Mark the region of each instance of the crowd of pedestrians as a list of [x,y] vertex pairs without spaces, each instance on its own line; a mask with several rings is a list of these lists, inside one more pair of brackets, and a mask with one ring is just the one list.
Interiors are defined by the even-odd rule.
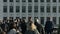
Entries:
[[37,21],[40,21],[36,18],[33,22],[32,19],[33,18],[29,17],[27,22],[26,23],[25,19],[21,18],[23,19],[18,18],[13,20],[14,19],[9,20],[5,19],[7,20],[0,20],[0,34],[50,34],[48,33],[52,34],[53,25],[52,21],[48,20],[48,22],[47,20],[44,28],[41,23]]

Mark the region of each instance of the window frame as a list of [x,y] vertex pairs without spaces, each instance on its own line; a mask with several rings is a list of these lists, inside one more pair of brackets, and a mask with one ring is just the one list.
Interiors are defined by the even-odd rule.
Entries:
[[22,2],[26,2],[26,0],[22,0]]
[[53,18],[53,24],[54,22],[55,26],[57,21],[55,20],[58,18],[54,17]]
[[40,21],[43,26],[44,24],[44,17],[40,17]]
[[10,8],[9,7],[9,12],[12,13],[14,12],[14,7],[13,6],[9,6]]
[[47,13],[50,13],[51,10],[49,5],[48,7],[47,5],[46,9]]
[[32,0],[28,0],[28,2],[32,2]]
[[20,11],[20,6],[16,6],[16,13],[19,13]]
[[54,2],[58,2],[56,0],[52,0]]
[[16,2],[20,2],[20,0],[16,0]]
[[50,2],[52,0],[47,1],[49,0],[46,0],[46,2]]
[[26,6],[22,6],[22,13],[25,13],[26,11]]
[[13,2],[13,0],[10,0],[10,2]]
[[44,13],[44,6],[40,6],[40,12],[43,13]]
[[53,11],[52,9],[53,13],[55,13],[57,12],[57,6],[53,6]]
[[28,6],[28,13],[31,13],[32,11],[32,6]]
[[34,6],[34,12],[37,13],[38,13],[38,6]]
[[38,2],[38,0],[34,0],[34,2]]
[[44,0],[40,0],[40,2],[44,2]]
[[3,6],[3,12],[6,13],[7,13],[7,6]]
[[3,2],[8,2],[6,1],[8,0],[4,1],[6,0],[3,0]]

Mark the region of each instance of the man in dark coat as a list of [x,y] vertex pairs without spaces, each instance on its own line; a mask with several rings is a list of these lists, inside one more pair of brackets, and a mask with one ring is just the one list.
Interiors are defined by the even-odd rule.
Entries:
[[52,21],[48,20],[47,19],[45,26],[45,33],[48,34],[52,34],[53,29],[52,31],[53,28],[53,24]]
[[1,25],[2,30],[6,32],[8,31],[8,26],[7,21],[4,21]]
[[22,30],[22,34],[25,34],[25,32],[27,29],[26,23],[24,19],[22,19],[22,21],[20,25]]

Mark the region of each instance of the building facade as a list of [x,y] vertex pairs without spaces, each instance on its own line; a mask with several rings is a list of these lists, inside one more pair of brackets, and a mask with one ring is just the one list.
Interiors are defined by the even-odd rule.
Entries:
[[20,18],[26,18],[24,19],[28,20],[28,17],[32,17],[33,21],[34,19],[35,18],[41,19],[40,20],[41,24],[43,24],[44,25],[47,19],[48,20],[50,17],[56,26],[57,25],[60,23],[60,0],[0,0],[0,19],[2,19],[10,17],[14,19],[19,17]]

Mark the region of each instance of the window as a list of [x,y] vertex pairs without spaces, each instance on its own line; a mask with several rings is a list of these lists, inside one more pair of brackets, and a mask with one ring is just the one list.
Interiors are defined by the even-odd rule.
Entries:
[[44,0],[40,0],[40,2],[44,2]]
[[60,12],[60,5],[59,7],[59,14]]
[[26,2],[26,0],[22,0],[22,2]]
[[38,2],[38,0],[34,0],[34,2]]
[[4,13],[7,12],[7,6],[3,6],[3,11]]
[[26,17],[22,17],[22,19],[26,19]]
[[32,2],[32,0],[28,0],[28,2]]
[[60,3],[60,0],[59,1]]
[[53,2],[56,2],[56,0],[53,0]]
[[34,19],[38,19],[38,17],[34,17]]
[[32,6],[28,6],[28,11],[29,13],[32,12]]
[[13,20],[13,17],[9,17],[9,19]]
[[13,6],[10,6],[10,12],[13,12]]
[[13,22],[13,17],[9,17],[9,22],[13,23],[11,22]]
[[44,17],[40,17],[41,23],[42,24],[44,25]]
[[50,20],[50,17],[47,17],[46,21],[47,19],[47,21]]
[[20,2],[20,0],[16,0],[16,2]]
[[47,13],[50,13],[50,6],[47,6],[46,11],[47,9]]
[[20,6],[16,6],[16,12],[20,12]]
[[50,2],[50,0],[46,0],[46,2]]
[[21,17],[16,17],[16,19],[19,19]]
[[59,18],[59,25],[60,23],[60,16]]
[[13,2],[13,0],[10,0],[10,2]]
[[26,12],[26,6],[22,6],[22,11],[23,13]]
[[34,6],[34,12],[38,12],[38,6]]
[[53,21],[55,25],[56,23],[56,17],[53,17]]
[[56,13],[56,6],[53,6],[53,12]]
[[40,12],[44,12],[44,6],[40,6]]
[[7,2],[7,0],[3,0],[3,2]]
[[7,17],[3,17],[3,20],[7,20]]

